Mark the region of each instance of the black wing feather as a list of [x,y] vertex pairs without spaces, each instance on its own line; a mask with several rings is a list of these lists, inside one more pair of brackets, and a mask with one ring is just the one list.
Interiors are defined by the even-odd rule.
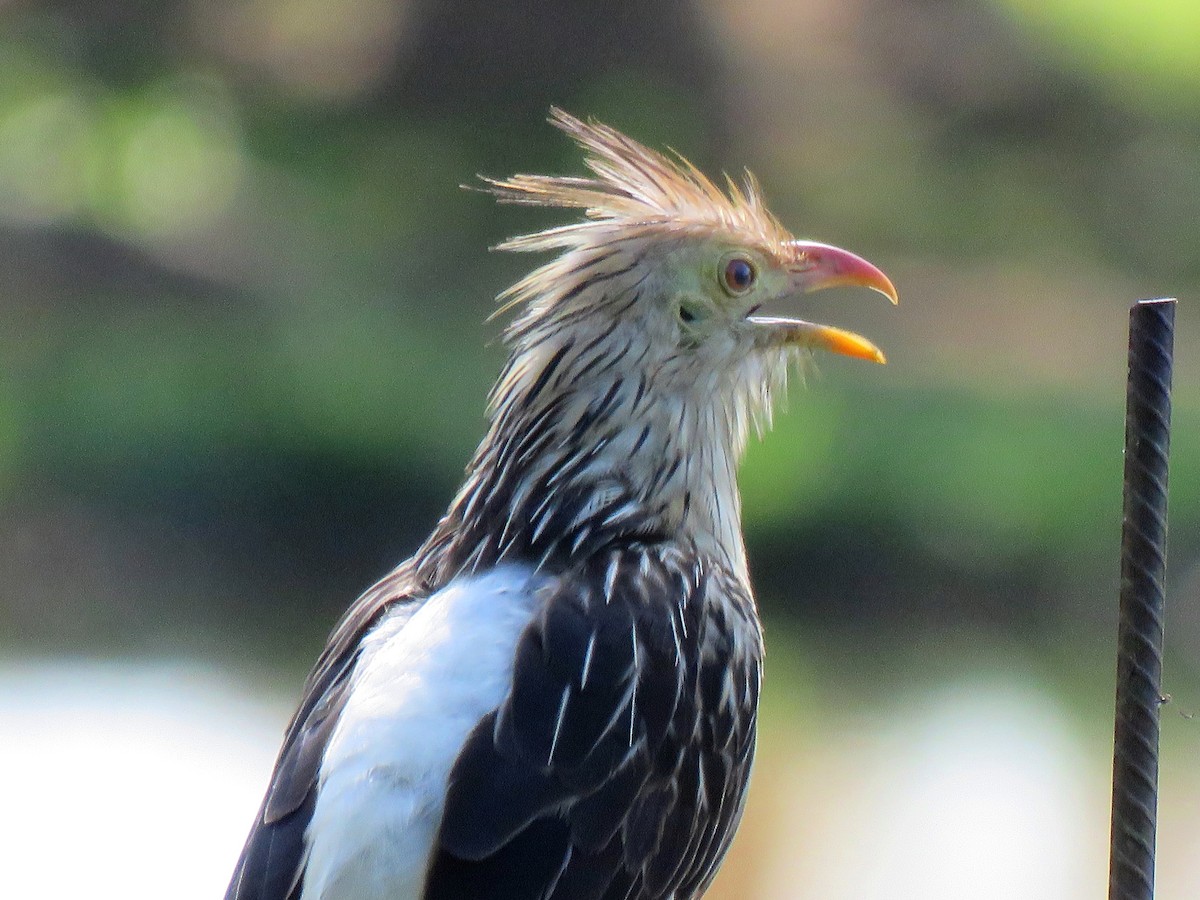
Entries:
[[560,578],[539,615],[519,641],[511,691],[503,704],[475,728],[454,767],[423,900],[656,900],[695,897],[711,879],[740,815],[752,755],[754,710],[745,706],[747,678],[757,684],[761,647],[750,599],[733,576],[718,578],[700,567],[683,568],[682,556],[632,548],[594,557]]
[[564,791],[542,776],[540,771],[511,756],[498,752],[493,738],[496,714],[493,712],[484,718],[469,737],[455,765],[456,790],[463,795],[488,795],[489,803],[462,804],[458,806],[453,828],[445,829],[444,840],[452,844],[456,855],[468,860],[484,860],[498,852],[508,840],[519,833],[563,799]]
[[299,707],[289,723],[269,786],[225,894],[225,900],[297,900],[301,891],[305,853],[304,835],[315,806],[317,778],[321,759],[344,704],[361,639],[388,609],[406,601],[418,605],[411,568],[407,563],[376,584],[353,604],[336,627],[306,683]]
[[[567,867],[570,844],[567,824],[552,818],[543,818],[535,821],[490,855],[480,860],[458,865],[445,865],[438,859],[430,876],[431,882],[436,880],[439,896],[461,899],[483,897],[493,900],[522,900],[544,896],[546,886],[561,881],[560,876]],[[430,897],[430,888],[426,887],[426,897]]]

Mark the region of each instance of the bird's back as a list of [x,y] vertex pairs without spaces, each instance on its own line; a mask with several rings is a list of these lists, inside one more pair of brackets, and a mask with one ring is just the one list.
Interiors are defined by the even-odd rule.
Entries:
[[[552,576],[521,565],[505,565],[481,576],[456,580],[424,601],[403,600],[378,615],[353,645],[356,657],[326,697],[305,697],[311,721],[293,721],[261,818],[253,830],[226,900],[411,898],[415,900],[580,900],[618,897],[639,900],[694,896],[711,878],[737,824],[752,761],[761,643],[749,596],[731,574],[674,546],[635,543],[606,550]],[[295,808],[268,822],[271,796],[303,798]],[[315,769],[293,762],[296,750],[318,761]]]

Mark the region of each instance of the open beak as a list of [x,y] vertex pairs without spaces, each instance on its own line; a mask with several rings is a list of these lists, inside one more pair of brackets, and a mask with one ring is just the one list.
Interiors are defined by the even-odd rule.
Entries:
[[[806,241],[793,241],[788,246],[792,252],[792,260],[788,266],[794,293],[802,294],[836,286],[857,286],[870,288],[889,298],[893,304],[898,303],[898,294],[893,284],[881,270],[859,256],[834,246]],[[862,336],[839,328],[811,323],[799,319],[755,317],[750,320],[763,327],[762,338],[768,344],[776,346],[799,346],[820,348],[844,355],[883,363],[887,361],[879,348]]]

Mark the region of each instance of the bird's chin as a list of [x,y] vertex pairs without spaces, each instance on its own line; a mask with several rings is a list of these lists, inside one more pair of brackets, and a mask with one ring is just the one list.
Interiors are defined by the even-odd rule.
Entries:
[[746,321],[755,327],[755,344],[763,349],[784,348],[821,349],[847,356],[882,363],[887,362],[884,354],[873,342],[858,334],[838,328],[789,318],[757,316],[749,316]]

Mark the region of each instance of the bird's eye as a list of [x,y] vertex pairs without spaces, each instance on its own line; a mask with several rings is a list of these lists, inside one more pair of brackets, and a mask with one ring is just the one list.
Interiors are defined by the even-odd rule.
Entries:
[[722,272],[721,278],[723,288],[732,295],[739,295],[748,291],[755,281],[756,274],[753,264],[741,257],[734,257],[727,262]]

